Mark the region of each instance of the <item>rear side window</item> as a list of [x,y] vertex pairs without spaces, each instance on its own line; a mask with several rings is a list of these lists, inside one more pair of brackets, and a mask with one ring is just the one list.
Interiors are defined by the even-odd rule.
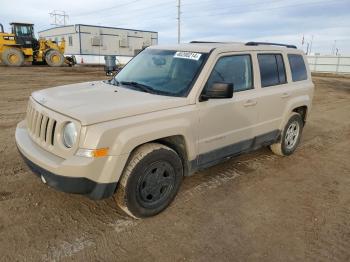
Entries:
[[262,87],[272,86],[286,83],[286,77],[285,68],[282,55],[280,54],[259,54],[258,57],[260,71],[261,81]]
[[306,80],[307,79],[307,75],[306,68],[303,57],[300,55],[292,54],[288,54],[288,58],[292,74],[292,78],[293,82],[298,81]]
[[253,87],[252,66],[251,59],[250,55],[236,55],[232,56],[228,56],[220,58],[216,64],[207,82],[206,88],[216,82],[233,83],[234,91],[237,92],[252,89]]

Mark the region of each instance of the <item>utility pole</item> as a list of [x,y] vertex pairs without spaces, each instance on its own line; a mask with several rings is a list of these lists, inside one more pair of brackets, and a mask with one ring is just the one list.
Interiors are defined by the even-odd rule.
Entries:
[[51,24],[57,26],[65,26],[69,17],[66,13],[67,12],[63,11],[54,10],[53,12],[49,13],[50,16],[53,20]]
[[178,0],[178,4],[177,6],[178,10],[178,14],[177,18],[178,22],[178,44],[180,44],[181,40],[181,0]]
[[337,40],[334,40],[334,43],[332,47],[332,55],[335,55],[336,51],[336,44]]

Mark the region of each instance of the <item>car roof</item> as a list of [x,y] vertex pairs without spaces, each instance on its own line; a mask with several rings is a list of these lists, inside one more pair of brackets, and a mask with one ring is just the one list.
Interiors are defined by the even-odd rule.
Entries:
[[296,46],[271,43],[251,42],[246,43],[240,42],[210,42],[198,41],[194,41],[190,43],[179,44],[173,45],[159,45],[149,47],[152,49],[162,49],[180,51],[186,51],[195,52],[208,53],[215,49],[219,52],[250,51],[274,51],[296,53],[303,53],[303,51],[295,48]]
[[20,25],[35,25],[32,23],[18,22],[11,22],[10,25],[16,24],[15,25],[17,24]]

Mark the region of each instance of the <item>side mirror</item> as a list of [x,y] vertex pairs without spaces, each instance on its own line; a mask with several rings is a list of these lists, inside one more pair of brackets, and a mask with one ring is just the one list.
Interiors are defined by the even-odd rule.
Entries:
[[232,98],[233,96],[233,84],[231,83],[225,83],[215,82],[204,91],[200,98],[200,101],[206,101],[210,99],[219,99]]

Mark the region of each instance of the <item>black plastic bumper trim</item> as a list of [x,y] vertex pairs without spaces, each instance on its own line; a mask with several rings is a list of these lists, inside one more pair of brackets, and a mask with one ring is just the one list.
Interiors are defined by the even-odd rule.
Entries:
[[47,170],[46,170],[34,163],[23,155],[24,154],[20,153],[28,167],[33,171],[33,173],[39,177],[43,176],[46,182],[46,184],[60,191],[70,193],[87,195],[91,199],[98,200],[110,197],[114,194],[117,184],[118,183],[98,183],[87,178],[81,177],[68,177],[57,175]]

